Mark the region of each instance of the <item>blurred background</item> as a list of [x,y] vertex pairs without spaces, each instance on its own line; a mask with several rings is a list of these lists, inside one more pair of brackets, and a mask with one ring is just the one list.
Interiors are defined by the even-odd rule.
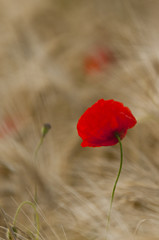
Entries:
[[[120,157],[119,146],[92,148],[84,148],[80,146],[81,140],[77,133],[76,127],[78,120],[85,110],[99,99],[114,99],[122,102],[131,109],[138,122],[134,128],[128,131],[127,136],[123,139],[124,157],[124,162],[113,205],[111,221],[108,236],[109,240],[124,239],[158,239],[159,233],[159,111],[159,4],[159,0],[79,0],[26,0],[0,0],[0,146],[0,205],[5,211],[8,224],[12,224],[14,214],[18,205],[25,200],[33,200],[35,182],[38,186],[38,195],[41,239],[96,240],[106,240],[106,224],[112,190],[119,166]],[[19,239],[33,239],[31,231],[35,233],[33,213],[29,206],[25,206],[17,219]],[[34,163],[34,153],[41,136],[41,129],[44,123],[49,123],[52,127],[45,139],[37,155],[37,167]],[[1,239],[6,239],[6,225],[3,214],[0,214],[0,231]]]

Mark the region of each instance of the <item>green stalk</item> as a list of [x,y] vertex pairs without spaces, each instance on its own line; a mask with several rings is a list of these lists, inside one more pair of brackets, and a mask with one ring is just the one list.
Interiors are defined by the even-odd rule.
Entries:
[[17,217],[21,209],[24,205],[29,205],[34,209],[35,215],[36,230],[36,238],[34,239],[39,240],[39,217],[36,206],[35,204],[29,201],[25,201],[21,203],[17,209],[14,217],[13,224],[13,228],[16,224]]
[[[49,123],[45,123],[42,128],[41,131],[41,136],[40,140],[35,149],[34,154],[34,159],[33,157],[34,161],[35,167],[37,167],[37,155],[41,146],[43,143],[44,139],[48,132],[51,128],[51,125]],[[36,205],[38,202],[38,188],[36,183],[35,182],[35,186],[34,199]]]
[[107,221],[107,225],[106,229],[108,233],[108,230],[110,222],[111,213],[112,207],[113,202],[116,188],[120,175],[122,169],[123,161],[123,150],[121,140],[118,134],[117,134],[115,135],[118,140],[120,147],[120,155],[121,153],[120,158],[120,165],[116,180],[115,181],[115,182],[112,193],[110,205],[108,216]]
[[[37,166],[37,155],[40,148],[43,142],[44,138],[43,136],[42,136],[35,150],[34,155],[34,162],[36,168]],[[35,185],[34,189],[35,187],[34,192],[34,201],[37,206],[38,200],[38,193],[37,184],[35,181]]]
[[40,148],[43,142],[44,138],[43,135],[40,139],[39,143],[38,143],[34,152],[34,161],[35,163],[37,159],[37,155]]

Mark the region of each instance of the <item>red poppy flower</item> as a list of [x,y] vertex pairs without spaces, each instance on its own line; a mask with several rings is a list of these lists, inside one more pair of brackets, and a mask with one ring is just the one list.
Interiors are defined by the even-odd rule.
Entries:
[[95,51],[90,55],[89,55],[85,58],[84,65],[85,71],[89,74],[96,72],[100,72],[102,69],[106,67],[115,60],[113,54],[110,50],[106,49],[107,50],[99,49]]
[[23,124],[24,120],[21,116],[16,117],[18,116],[16,116],[7,115],[5,116],[1,119],[0,120],[0,139],[2,139],[7,136],[15,133],[20,129],[21,126],[22,128],[22,122]]
[[102,99],[98,101],[84,112],[84,113],[80,118],[77,125],[77,130],[79,135],[82,139],[83,141],[81,145],[83,147],[88,147],[86,146],[92,147],[109,146],[114,145],[118,143],[118,138],[117,140],[116,133],[121,138],[119,139],[123,139],[126,134],[128,129],[133,127],[137,122],[135,118],[132,114],[128,107],[126,107],[120,102],[112,100],[106,100]]
[[0,138],[2,138],[6,135],[7,135],[13,131],[16,130],[16,125],[12,118],[11,118],[8,116],[6,116],[3,120],[3,121],[0,127]]

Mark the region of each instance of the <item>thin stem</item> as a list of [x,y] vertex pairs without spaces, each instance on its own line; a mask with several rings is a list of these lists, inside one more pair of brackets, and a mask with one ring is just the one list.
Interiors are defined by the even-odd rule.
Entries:
[[[41,146],[43,143],[44,139],[51,127],[52,126],[48,123],[46,123],[43,126],[42,130],[41,128],[41,136],[40,140],[35,149],[34,154],[34,164],[36,168],[37,166],[37,155]],[[38,196],[38,188],[37,183],[35,180],[34,195],[34,201],[35,205],[34,203],[35,211],[34,218],[35,224],[37,221],[37,217],[36,212],[37,212]]]
[[42,133],[39,143],[38,142],[37,146],[34,152],[34,161],[36,161],[37,155],[38,152],[42,144],[44,139],[48,132],[51,128],[51,125],[49,123],[45,123],[42,128],[41,131],[41,135]]
[[[43,128],[41,130],[41,135],[42,133],[40,140],[37,145],[34,152],[34,156],[33,160],[34,160],[35,167],[37,167],[37,155],[41,146],[43,143],[44,139],[48,132],[51,128],[51,125],[49,123],[45,123],[43,126]],[[38,190],[37,183],[35,183],[35,188],[34,199],[36,205],[38,202]]]
[[118,140],[120,147],[120,155],[121,153],[120,157],[121,155],[120,160],[120,165],[117,177],[115,181],[115,182],[112,193],[110,205],[108,216],[107,221],[107,231],[108,233],[108,229],[110,221],[112,206],[114,198],[114,196],[116,188],[120,175],[122,169],[123,161],[123,152],[121,140],[118,134],[115,135]]
[[[37,222],[37,218],[36,214],[37,210],[38,198],[38,188],[37,183],[35,180],[34,193],[34,201],[35,205],[33,206],[35,206],[35,210],[34,219],[35,223]],[[39,143],[38,143],[36,148],[34,152],[34,164],[36,168],[37,166],[37,155],[40,148],[43,142],[44,138],[44,136],[41,136]]]
[[[37,155],[40,148],[43,142],[44,138],[43,135],[40,139],[39,143],[38,143],[34,153],[34,162],[36,168],[37,166]],[[38,202],[38,191],[37,187],[38,189],[37,184],[35,181],[34,192],[34,201],[36,205]]]
[[43,135],[40,139],[39,143],[38,143],[34,152],[34,161],[35,163],[37,159],[37,155],[40,148],[43,142],[44,138]]
[[25,201],[21,203],[17,209],[15,215],[13,222],[13,227],[14,227],[16,223],[17,217],[21,209],[24,205],[29,205],[34,209],[35,215],[36,230],[37,231],[36,234],[36,238],[34,239],[38,240],[39,238],[39,216],[37,211],[36,206],[35,204],[29,201]]

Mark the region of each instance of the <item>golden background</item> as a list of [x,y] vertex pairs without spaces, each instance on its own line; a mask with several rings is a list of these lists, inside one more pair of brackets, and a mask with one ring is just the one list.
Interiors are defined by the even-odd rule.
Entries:
[[[77,133],[76,126],[79,118],[84,111],[99,99],[114,99],[122,102],[131,109],[138,122],[134,128],[128,131],[127,136],[123,139],[124,159],[123,169],[117,187],[112,212],[109,234],[109,240],[117,240],[158,239],[159,231],[159,111],[159,1],[155,0],[86,0],[0,0],[0,119],[1,123],[0,132],[0,205],[5,211],[8,223],[11,224],[17,207],[23,200],[33,200],[35,181],[38,185],[38,193],[41,239],[74,240],[106,240],[106,223],[112,189],[119,166],[120,157],[119,146],[95,148],[82,148],[80,139]],[[89,74],[85,70],[85,58],[91,54],[96,54],[97,49],[109,49],[113,54],[115,61],[105,65],[101,71],[95,71]],[[18,217],[19,239],[29,239],[29,231],[35,232],[33,213],[29,206],[25,206]],[[40,132],[44,123],[50,123],[52,127],[37,154],[37,167],[34,166],[34,152],[40,137]],[[0,218],[1,228],[1,239],[5,239],[5,223],[3,213]]]

